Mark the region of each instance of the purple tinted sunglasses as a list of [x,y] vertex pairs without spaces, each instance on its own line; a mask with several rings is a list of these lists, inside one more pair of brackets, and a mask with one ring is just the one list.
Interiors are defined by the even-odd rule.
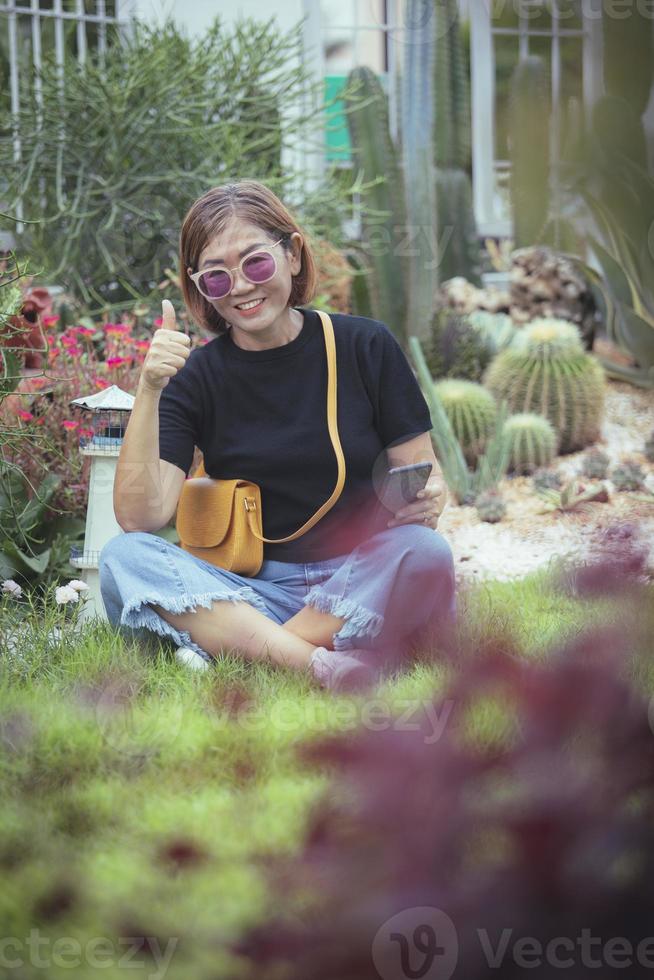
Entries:
[[[232,290],[234,283],[232,272],[238,270],[250,283],[261,284],[273,278],[277,270],[277,264],[274,256],[267,247],[256,251],[244,257],[235,269],[229,270],[220,268],[204,270],[193,273],[189,277],[194,283],[200,293],[207,299],[221,299],[226,297]],[[286,237],[284,236],[270,246],[272,248],[279,244]]]

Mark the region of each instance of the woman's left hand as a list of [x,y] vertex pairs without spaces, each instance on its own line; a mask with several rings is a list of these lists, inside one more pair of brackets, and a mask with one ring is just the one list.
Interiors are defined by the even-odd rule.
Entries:
[[387,524],[388,528],[399,524],[416,523],[435,528],[447,502],[447,488],[441,476],[434,475],[430,477],[424,489],[419,492],[415,501],[403,506]]

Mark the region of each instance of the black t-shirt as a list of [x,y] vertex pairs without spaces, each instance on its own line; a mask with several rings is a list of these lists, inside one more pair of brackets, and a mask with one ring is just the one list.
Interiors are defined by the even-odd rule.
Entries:
[[[337,461],[327,428],[327,361],[322,324],[316,311],[300,309],[305,321],[299,334],[287,344],[266,350],[245,350],[234,343],[229,332],[192,351],[184,366],[162,391],[159,408],[160,458],[178,466],[188,475],[196,445],[202,450],[206,474],[217,479],[247,479],[260,486],[264,537],[283,538],[300,528],[332,494],[337,478]],[[378,528],[369,524],[377,498],[372,481],[386,468],[386,448],[432,429],[429,408],[403,351],[384,322],[363,317],[331,313],[335,340],[337,368],[338,429],[346,466],[345,486],[335,505],[311,529],[292,542],[264,545],[264,558],[290,562],[315,562],[346,554]]]

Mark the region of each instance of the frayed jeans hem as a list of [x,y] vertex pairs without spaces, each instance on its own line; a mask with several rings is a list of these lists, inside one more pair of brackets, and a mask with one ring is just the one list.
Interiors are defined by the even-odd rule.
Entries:
[[158,595],[141,597],[125,604],[120,619],[120,625],[133,629],[144,628],[155,632],[162,637],[173,640],[176,645],[190,648],[209,662],[214,663],[215,658],[193,641],[188,631],[177,629],[154,610],[150,604],[155,604],[175,615],[193,611],[198,606],[210,609],[214,600],[225,600],[233,602],[246,601],[265,614],[267,609],[262,599],[248,585],[227,594],[221,591],[192,596],[186,595],[177,596],[171,599],[165,599]]
[[384,625],[384,616],[368,609],[348,598],[331,594],[327,592],[319,586],[314,586],[303,599],[304,604],[347,620],[333,638],[333,650],[344,651],[369,646],[382,630]]

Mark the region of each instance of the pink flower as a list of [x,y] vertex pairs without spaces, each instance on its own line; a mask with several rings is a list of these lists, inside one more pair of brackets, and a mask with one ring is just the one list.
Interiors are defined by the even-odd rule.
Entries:
[[105,379],[99,376],[95,376],[92,380],[95,385],[101,389],[105,389],[109,387],[109,382]]
[[145,351],[149,349],[150,345],[150,340],[135,340],[135,347],[139,350],[143,350]]
[[105,327],[105,333],[111,336],[123,336],[131,331],[131,326],[128,324],[107,324]]
[[62,427],[69,431],[72,431],[78,428],[79,422],[72,420],[62,420]]
[[163,317],[159,317],[155,318],[154,323],[155,327],[161,327],[163,323]]
[[32,421],[34,418],[34,414],[26,410],[19,409],[17,412],[18,417],[25,421]]
[[85,337],[90,337],[94,335],[96,331],[92,328],[84,326],[79,326],[75,328],[77,335]]
[[126,357],[117,356],[113,356],[108,358],[106,362],[107,366],[111,369],[122,365],[130,362],[130,358]]
[[43,325],[47,328],[54,326],[61,318],[57,315],[49,315],[43,317]]
[[91,428],[80,428],[78,431],[78,435],[82,438],[92,438],[94,434],[94,430]]

